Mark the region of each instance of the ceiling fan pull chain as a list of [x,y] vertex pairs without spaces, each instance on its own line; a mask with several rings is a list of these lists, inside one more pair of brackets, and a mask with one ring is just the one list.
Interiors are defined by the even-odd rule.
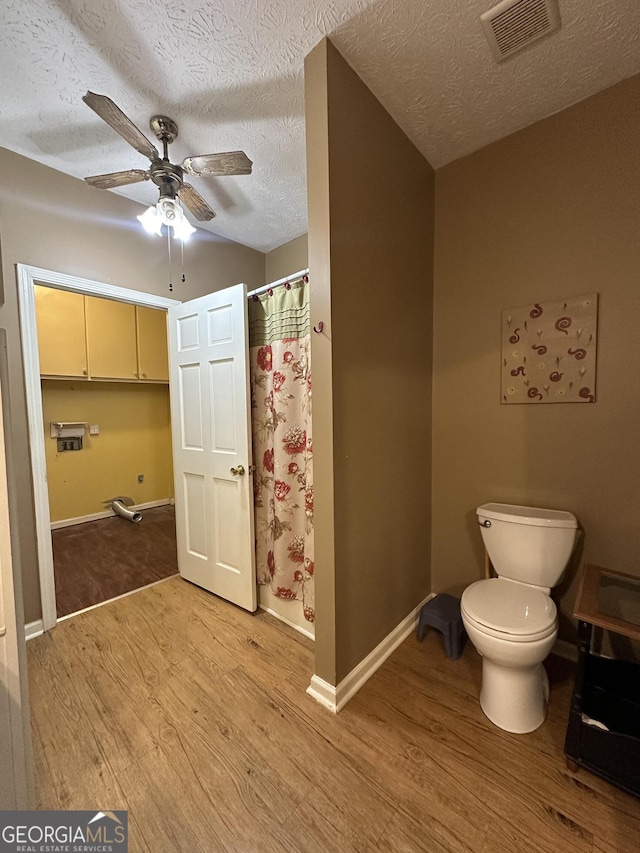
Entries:
[[184,270],[184,240],[180,240],[181,252],[181,282],[184,284],[186,281]]
[[173,291],[172,277],[171,262],[171,244],[170,227],[166,225],[167,231],[167,243],[168,251],[169,273],[169,292]]

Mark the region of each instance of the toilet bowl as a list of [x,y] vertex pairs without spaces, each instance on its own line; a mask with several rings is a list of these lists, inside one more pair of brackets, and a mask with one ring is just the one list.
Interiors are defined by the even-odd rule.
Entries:
[[483,659],[482,685],[480,695],[481,708],[487,717],[500,728],[515,733],[525,733],[537,729],[545,719],[548,696],[548,684],[542,663],[550,652],[557,637],[558,626],[556,608],[551,598],[539,589],[531,588],[506,579],[495,579],[477,582],[465,590],[461,604],[463,622],[470,640]]
[[546,718],[549,693],[548,679],[542,663],[551,651],[558,634],[557,609],[549,594],[551,589],[561,578],[574,546],[577,527],[576,517],[570,513],[504,504],[487,504],[478,508],[477,513],[486,549],[499,577],[474,582],[464,591],[461,601],[462,620],[470,640],[483,659],[480,705],[487,718],[500,728],[513,733],[526,733],[536,730]]

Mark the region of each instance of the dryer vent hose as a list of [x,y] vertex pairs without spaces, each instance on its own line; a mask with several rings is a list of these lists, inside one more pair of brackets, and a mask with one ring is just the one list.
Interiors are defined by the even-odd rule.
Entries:
[[118,515],[133,523],[138,523],[142,521],[142,513],[128,509],[121,499],[113,499],[111,506],[114,512]]

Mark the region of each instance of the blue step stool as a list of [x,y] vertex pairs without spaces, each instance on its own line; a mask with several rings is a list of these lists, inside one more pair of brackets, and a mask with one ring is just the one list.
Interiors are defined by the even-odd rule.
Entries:
[[424,604],[421,608],[417,630],[417,640],[421,643],[428,628],[433,628],[441,632],[444,640],[445,651],[448,658],[457,659],[461,656],[466,639],[466,634],[462,620],[460,609],[460,600],[454,596],[445,593],[437,595]]

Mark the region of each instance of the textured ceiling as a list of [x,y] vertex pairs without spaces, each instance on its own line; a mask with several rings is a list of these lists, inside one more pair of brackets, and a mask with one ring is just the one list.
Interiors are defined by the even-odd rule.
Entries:
[[[562,30],[499,66],[493,61],[478,18],[495,0],[335,0],[323,3],[306,0],[46,0],[0,0],[0,145],[76,177],[145,166],[146,161],[85,106],[81,98],[87,89],[110,96],[147,136],[149,119],[153,113],[165,113],[177,121],[181,133],[169,152],[174,163],[189,155],[241,149],[255,162],[252,176],[211,179],[193,178],[193,183],[219,214],[206,228],[221,236],[267,251],[306,231],[306,200],[302,69],[304,56],[327,34],[433,166],[438,167],[640,71],[640,0],[560,0]],[[148,206],[158,194],[148,181],[117,191]]]

